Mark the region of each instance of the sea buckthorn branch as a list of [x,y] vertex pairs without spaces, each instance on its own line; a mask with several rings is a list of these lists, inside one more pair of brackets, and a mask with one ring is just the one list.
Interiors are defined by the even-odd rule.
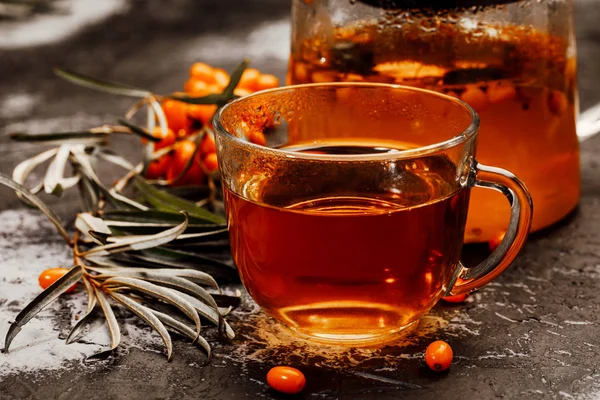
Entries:
[[[108,124],[82,131],[41,134],[15,133],[12,140],[60,144],[20,163],[13,172],[13,179],[0,174],[0,184],[10,187],[26,203],[40,209],[51,221],[73,251],[73,268],[46,270],[39,278],[44,290],[17,315],[6,336],[4,351],[8,350],[13,339],[27,322],[62,294],[74,290],[78,282],[82,282],[88,297],[87,312],[67,336],[67,344],[77,340],[91,321],[102,314],[107,322],[111,339],[109,349],[91,357],[95,359],[109,356],[121,343],[120,329],[113,310],[115,304],[126,308],[158,332],[166,346],[168,359],[173,354],[169,331],[178,333],[201,346],[210,358],[210,345],[199,334],[199,318],[209,320],[225,337],[234,338],[234,333],[223,317],[239,303],[239,296],[226,296],[221,293],[216,281],[227,282],[240,279],[231,263],[224,263],[210,253],[229,245],[224,217],[203,208],[216,201],[218,169],[214,136],[210,122],[216,109],[234,98],[278,85],[277,78],[247,67],[245,60],[231,75],[202,63],[195,63],[190,70],[190,78],[184,86],[188,93],[163,96],[133,86],[110,82],[59,69],[54,70],[58,76],[83,86],[115,94],[140,98],[116,124]],[[75,185],[79,190],[82,208],[75,221],[73,237],[69,235],[57,215],[35,194],[42,191],[57,196]],[[115,134],[133,134],[141,136],[147,155],[142,163],[136,165],[104,147],[108,139]],[[95,166],[102,161],[121,166],[128,172],[111,187],[103,183]],[[44,179],[29,190],[24,186],[31,172],[47,163]],[[190,184],[195,186],[194,192],[204,195],[203,199],[191,201],[177,196]],[[147,113],[146,127],[137,126],[131,119],[145,106]],[[124,194],[134,181],[137,197]],[[258,137],[250,140],[260,142],[265,139]],[[166,190],[157,188],[155,184],[162,185]],[[184,222],[179,211],[184,211]],[[71,174],[65,173],[70,165]]]

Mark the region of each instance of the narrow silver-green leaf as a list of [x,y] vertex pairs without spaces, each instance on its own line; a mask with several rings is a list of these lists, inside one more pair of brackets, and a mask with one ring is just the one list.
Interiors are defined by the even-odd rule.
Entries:
[[96,277],[101,279],[116,276],[125,276],[134,277],[143,276],[150,273],[156,276],[174,276],[184,278],[204,285],[213,287],[221,292],[217,283],[209,274],[200,271],[189,269],[157,268],[142,268],[120,267],[116,266],[119,265],[114,263],[115,267],[104,268],[100,267],[88,267],[86,268],[100,274],[100,275]]
[[96,132],[90,130],[86,131],[63,132],[36,134],[21,132],[10,134],[11,139],[20,142],[31,142],[49,144],[53,143],[58,144],[64,144],[68,143],[73,144],[86,144],[90,145],[105,142],[110,132]]
[[[119,223],[124,222],[137,223],[141,226],[150,226],[147,224],[158,224],[152,226],[173,226],[179,224],[181,220],[181,214],[177,211],[168,211],[162,210],[150,209],[145,211],[131,210],[108,210],[103,214],[103,218],[109,226],[128,226],[127,224],[119,225]],[[200,225],[206,226],[210,229],[214,228],[217,229],[226,227],[225,223],[213,224],[207,223],[205,219],[195,217],[191,215],[189,217],[189,226]]]
[[56,155],[58,151],[58,148],[54,148],[43,152],[31,158],[25,160],[18,164],[13,170],[12,179],[19,184],[24,185],[28,176],[35,168],[48,160]]
[[122,84],[96,78],[64,69],[58,68],[54,68],[54,73],[58,76],[66,80],[81,86],[92,89],[108,93],[133,97],[140,97],[142,98],[151,95],[152,92],[129,85]]
[[111,338],[111,343],[110,350],[114,350],[120,344],[121,338],[121,333],[115,316],[111,306],[104,294],[101,290],[94,286],[93,289],[98,302],[104,313],[106,319],[110,334]]
[[[155,112],[151,106],[149,106],[145,108],[147,112],[146,115],[147,119],[146,120],[146,128],[148,132],[153,133],[155,129],[156,125],[156,117]],[[161,136],[165,135],[167,131],[163,131],[161,130],[162,135]],[[126,115],[126,118],[131,118]],[[145,99],[146,101],[149,99]]]
[[84,284],[86,291],[88,299],[88,301],[86,313],[88,313],[92,311],[95,307],[97,303],[97,301],[93,288],[92,284],[87,280],[89,279],[84,278],[82,280]]
[[147,171],[149,164],[153,161],[154,149],[154,145],[152,142],[148,142],[144,147],[143,155],[142,160],[142,165],[141,176],[145,176],[147,175]]
[[[103,215],[106,225],[119,231],[124,231],[129,232],[132,230],[138,230],[143,231],[154,230],[154,231],[175,226],[180,222],[175,223],[167,222],[142,222],[120,221],[112,220],[106,218],[108,211],[106,211]],[[226,225],[222,224],[192,224],[191,221],[188,225],[188,231],[193,230],[193,233],[211,233],[225,229],[226,229]],[[123,210],[126,211],[134,211],[132,210]],[[148,233],[147,231],[142,233]]]
[[[94,214],[98,211],[99,201],[99,195],[95,187],[90,179],[86,176],[82,174],[80,179],[78,183],[78,187],[81,207],[82,211]],[[74,167],[78,170],[80,169],[78,165]]]
[[69,333],[67,337],[65,342],[67,345],[72,343],[77,340],[77,339],[81,334],[84,328],[88,326],[93,320],[97,319],[97,315],[96,310],[92,309],[85,314],[73,327]]
[[[205,240],[210,239],[221,236],[227,236],[229,231],[225,228],[220,230],[198,233],[185,233],[180,235],[171,242],[171,244],[194,243],[201,242]],[[115,243],[123,243],[131,240],[145,237],[146,235],[123,234],[118,236],[116,235],[108,238],[108,242]],[[121,231],[117,228],[113,229],[117,234],[121,234]]]
[[230,280],[235,280],[240,279],[237,270],[233,266],[212,258],[199,254],[177,250],[162,246],[144,250],[139,253],[131,254],[132,257],[145,261],[173,267],[194,269],[203,271],[209,273],[214,277],[222,278]]
[[179,292],[179,296],[181,297],[193,305],[197,312],[216,326],[220,327],[223,326],[225,334],[229,339],[233,339],[235,337],[235,333],[228,323],[223,319],[222,315],[211,307],[200,301],[192,296],[188,295],[189,294]]
[[98,177],[90,161],[89,156],[85,151],[85,146],[81,145],[73,145],[71,149],[71,153],[73,157],[78,164],[82,173],[95,184],[97,185],[98,189],[106,192],[108,191]]
[[168,315],[158,311],[151,309],[152,313],[164,324],[169,328],[170,328],[176,333],[197,342],[206,352],[209,360],[211,359],[211,348],[209,343],[201,336],[196,337],[194,330],[190,327],[182,322]]
[[91,254],[106,255],[113,254],[119,252],[134,250],[142,250],[162,245],[171,241],[184,232],[187,227],[188,221],[187,214],[184,213],[185,220],[179,225],[159,233],[151,235],[142,235],[131,238],[124,237],[122,241],[93,248],[85,252],[81,253],[82,258]]
[[187,279],[172,274],[156,273],[150,269],[143,271],[135,271],[132,269],[119,272],[118,278],[129,277],[155,283],[159,285],[177,289],[178,291],[193,295],[198,299],[218,311],[218,305],[212,297],[210,293],[197,284]]
[[153,311],[130,298],[122,294],[111,291],[109,295],[147,323],[160,335],[167,349],[167,359],[170,360],[172,355],[172,344],[170,336],[167,330],[161,321],[153,313]]
[[[93,254],[85,258],[87,262],[88,262],[100,267],[104,267],[109,269],[130,268],[119,261],[115,261],[110,258]],[[94,270],[93,267],[87,266],[88,269]]]
[[99,149],[96,154],[101,158],[105,160],[121,167],[127,170],[131,170],[135,168],[129,161],[108,149]]
[[183,199],[156,188],[149,184],[142,178],[138,176],[135,179],[135,183],[138,188],[143,194],[148,202],[160,210],[179,211],[183,210],[188,212],[189,215],[213,223],[224,223],[225,219],[208,211],[207,210],[197,206],[192,202]]
[[59,148],[57,154],[47,168],[43,183],[44,185],[44,191],[48,194],[53,194],[57,192],[56,187],[61,184],[61,181],[64,175],[64,171],[66,167],[68,158],[70,154],[70,149],[69,145],[62,144]]
[[149,208],[117,192],[116,188],[112,188],[108,190],[108,192],[113,198],[121,202],[126,205],[130,206],[130,208],[131,208],[143,211],[148,210]]
[[169,97],[174,100],[190,104],[196,104],[194,105],[202,104],[206,105],[207,104],[224,104],[232,98],[227,96],[222,93],[216,94],[210,94],[205,96],[197,97],[182,94],[170,95]]
[[219,236],[228,235],[228,229],[226,228],[208,232],[196,233],[186,233],[179,236],[174,242],[178,243],[187,242],[193,242],[197,241],[201,239],[213,238],[215,236]]
[[0,172],[0,184],[7,186],[23,196],[28,201],[42,211],[55,226],[63,238],[68,242],[71,241],[68,234],[62,225],[57,215],[49,208],[46,205],[43,201],[33,194],[26,188]]
[[210,196],[212,192],[209,186],[207,185],[200,186],[196,185],[186,185],[182,186],[169,187],[162,189],[173,195],[182,198],[190,200],[191,199],[202,199],[206,198]]
[[21,330],[24,325],[28,322],[45,307],[57,298],[81,278],[83,271],[82,266],[76,265],[70,269],[67,273],[57,280],[49,287],[33,299],[17,316],[8,331],[5,340],[4,351],[8,351],[11,343],[15,337]]
[[[13,169],[12,178],[15,182],[24,186],[27,178],[34,169],[56,155],[58,151],[58,148],[54,148],[41,153],[35,156],[25,160],[20,163]],[[28,190],[33,194],[37,193],[43,189],[43,181]],[[25,199],[21,194],[17,192],[17,197],[28,206],[34,206]]]
[[88,231],[89,236],[93,239],[94,242],[102,246],[107,244],[108,242],[108,238],[109,238],[111,234],[108,234],[100,232],[89,230],[91,231]]
[[160,128],[163,135],[168,131],[168,126],[166,117],[164,112],[162,108],[154,96],[150,96],[148,99],[149,101],[150,109],[152,109],[153,113],[158,119]]
[[195,323],[197,328],[197,336],[199,336],[201,327],[201,323],[197,312],[193,305],[183,297],[181,293],[173,289],[168,289],[158,285],[138,279],[125,277],[115,277],[107,279],[103,282],[103,286],[109,287],[116,286],[123,286],[137,290],[157,298],[171,304],[179,309]]
[[101,218],[96,217],[89,213],[78,213],[75,222],[75,226],[78,231],[83,235],[88,236],[90,231],[100,232],[106,234],[111,235],[112,233],[110,229],[104,222]]

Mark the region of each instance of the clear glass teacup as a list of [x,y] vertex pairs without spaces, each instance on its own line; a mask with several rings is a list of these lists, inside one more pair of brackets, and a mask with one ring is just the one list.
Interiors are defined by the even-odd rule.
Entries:
[[[285,87],[257,93],[225,105],[215,117],[216,141],[229,227],[232,254],[245,288],[265,312],[295,331],[314,339],[339,344],[362,345],[388,341],[428,312],[442,296],[468,292],[488,283],[508,267],[524,244],[531,223],[532,207],[531,197],[522,182],[507,170],[479,164],[474,158],[479,121],[475,111],[456,98],[426,90],[386,84],[326,83]],[[511,206],[512,215],[503,242],[487,259],[471,269],[462,265],[460,260],[471,187],[482,187],[504,193]]]

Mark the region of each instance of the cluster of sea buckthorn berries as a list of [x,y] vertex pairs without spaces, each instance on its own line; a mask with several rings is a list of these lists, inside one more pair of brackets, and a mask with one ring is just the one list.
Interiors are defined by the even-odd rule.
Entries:
[[[217,105],[209,104],[190,104],[168,98],[161,103],[169,129],[163,133],[160,128],[156,128],[152,134],[161,139],[154,147],[155,151],[172,146],[172,151],[151,162],[148,166],[146,173],[147,179],[159,179],[164,178],[174,185],[185,185],[204,184],[207,175],[217,171],[218,166],[214,136],[210,129],[204,129],[205,134],[200,144],[200,148],[196,152],[196,143],[188,138],[202,127],[210,128],[212,118],[217,109]],[[205,63],[197,62],[190,67],[190,76],[184,85],[184,92],[178,92],[174,94],[198,97],[220,93],[224,90],[230,80],[229,74],[222,69],[213,67]],[[262,74],[258,69],[248,68],[243,72],[238,84],[234,90],[234,94],[241,97],[257,91],[277,87],[280,83],[274,75]],[[252,135],[247,139],[258,144],[264,144],[264,138],[257,135]],[[190,165],[185,174],[180,176],[188,165]]]
[[[455,91],[451,90],[445,93],[451,96],[459,98],[471,106],[476,112],[482,112],[492,105],[514,100],[521,97],[523,110],[529,109],[529,101],[526,97],[520,96],[516,87],[508,82],[502,81],[488,83],[490,84],[484,87],[476,84],[466,85],[462,91]],[[553,116],[560,116],[568,109],[568,100],[566,94],[559,90],[548,90],[546,100],[548,109]]]

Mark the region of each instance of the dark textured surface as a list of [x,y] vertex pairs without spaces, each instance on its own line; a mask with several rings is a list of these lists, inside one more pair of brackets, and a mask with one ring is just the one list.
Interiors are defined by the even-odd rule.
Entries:
[[[151,352],[132,349],[120,353],[106,362],[82,368],[65,366],[60,372],[0,376],[0,399],[27,398],[119,398],[138,399],[161,398],[278,398],[264,385],[264,376],[271,366],[282,363],[293,364],[306,372],[308,383],[302,398],[380,399],[405,398],[600,398],[600,340],[598,334],[600,303],[600,192],[599,164],[600,136],[582,143],[582,198],[578,210],[556,227],[533,236],[513,266],[493,283],[472,296],[470,302],[459,307],[438,306],[417,336],[405,347],[390,347],[372,351],[323,349],[292,339],[261,314],[248,309],[232,316],[232,325],[240,332],[235,344],[215,344],[215,358],[210,366],[200,367],[204,357],[187,342],[175,341],[175,360],[168,364],[161,351]],[[60,43],[25,49],[0,50],[0,94],[25,93],[40,96],[28,115],[0,116],[0,172],[9,172],[18,160],[38,149],[28,145],[9,143],[3,125],[34,119],[40,121],[36,128],[41,131],[54,124],[83,128],[120,114],[130,104],[130,100],[80,89],[51,77],[50,67],[58,64],[103,77],[146,87],[162,93],[177,89],[185,79],[190,60],[190,43],[202,35],[217,34],[244,39],[258,22],[286,17],[289,6],[286,0],[228,2],[228,7],[205,1],[169,1],[133,2],[130,10],[89,27]],[[600,3],[589,0],[578,2],[577,29],[580,69],[580,89],[582,110],[600,101]],[[436,375],[425,369],[421,357],[426,344],[434,338],[448,340],[454,348],[455,362],[448,374]],[[286,64],[281,58],[255,59],[257,67],[283,76]],[[21,207],[9,191],[0,188],[0,210]],[[227,49],[217,49],[211,62],[230,69],[236,62],[229,59],[218,62]],[[62,202],[54,205],[66,216],[71,214],[74,203]]]

